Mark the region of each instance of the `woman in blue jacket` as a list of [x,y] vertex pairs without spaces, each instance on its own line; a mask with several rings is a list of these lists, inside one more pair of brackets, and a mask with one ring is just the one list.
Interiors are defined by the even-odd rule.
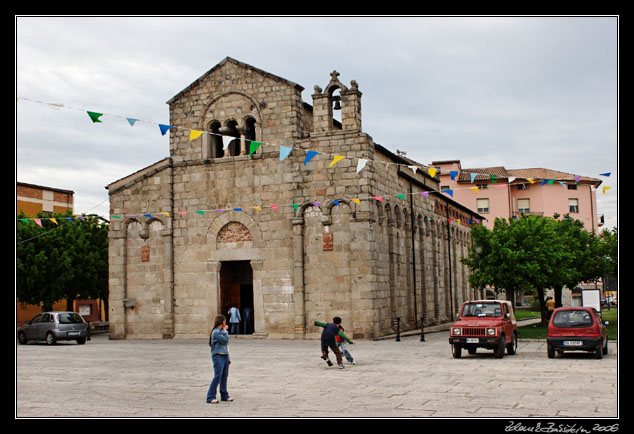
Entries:
[[206,401],[208,403],[216,403],[220,402],[216,398],[216,392],[219,385],[221,401],[233,401],[227,391],[227,382],[230,360],[228,349],[229,335],[227,331],[228,326],[224,315],[219,315],[215,318],[214,327],[210,336],[211,357],[214,370],[214,376],[212,381],[208,390]]

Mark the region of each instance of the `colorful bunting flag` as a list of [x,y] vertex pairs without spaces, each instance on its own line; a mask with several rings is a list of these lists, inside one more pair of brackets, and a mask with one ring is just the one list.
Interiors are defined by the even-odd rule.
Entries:
[[351,200],[358,205],[360,205],[360,199],[358,198],[355,198],[351,199]]
[[473,183],[477,175],[476,173],[470,173],[470,177],[471,183]]
[[250,156],[260,147],[262,143],[260,142],[255,141],[251,141],[250,144],[250,149],[249,154]]
[[384,201],[383,200],[382,196],[376,196],[372,198],[375,199],[379,201],[380,202]]
[[329,167],[331,167],[338,162],[345,158],[344,156],[335,155],[332,162],[330,163]]
[[41,220],[42,219],[36,218],[34,220],[36,224],[37,224],[41,227],[42,227]]
[[470,187],[470,189],[474,191],[477,195],[479,192],[479,188],[477,187]]
[[460,172],[456,171],[450,171],[450,176],[452,181],[456,179],[455,178],[458,174]]
[[189,140],[191,141],[194,140],[199,137],[203,134],[203,131],[195,130],[190,130],[190,136]]
[[304,162],[304,166],[313,158],[317,155],[318,155],[318,152],[312,151],[307,151],[306,156]]
[[126,118],[130,125],[133,126],[134,126],[134,124],[138,121],[140,120],[138,119],[130,118]]
[[290,153],[292,149],[291,147],[280,146],[280,158],[279,156],[280,161],[283,161]]
[[87,111],[87,113],[91,119],[93,123],[99,123],[103,122],[98,118],[104,115],[103,114],[89,111]]
[[436,168],[429,167],[428,170],[429,175],[433,178],[434,177],[435,177],[437,170]]
[[366,159],[358,159],[357,167],[356,172],[357,173],[358,173],[364,168],[367,163],[368,160]]
[[397,197],[403,200],[405,200],[405,195],[403,194],[396,194],[395,197]]
[[603,188],[603,194],[605,194],[607,190],[611,188],[610,186],[606,186],[604,187]]
[[173,127],[169,125],[159,124],[158,125],[162,135],[165,135],[167,131]]
[[601,176],[609,177],[611,174],[611,172],[606,172],[608,173],[604,173],[598,174]]
[[449,189],[445,190],[442,191],[442,192],[449,195],[449,196],[453,197],[453,190]]
[[298,207],[300,205],[296,204],[292,204],[289,206],[292,206],[297,213]]

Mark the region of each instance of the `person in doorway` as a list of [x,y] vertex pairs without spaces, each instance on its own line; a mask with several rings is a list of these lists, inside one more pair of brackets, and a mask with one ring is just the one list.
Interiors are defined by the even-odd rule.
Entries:
[[241,318],[239,310],[234,306],[232,306],[229,310],[228,312],[230,324],[231,324],[230,333],[235,335],[239,334],[240,328],[240,324]]
[[555,302],[553,298],[549,296],[548,296],[546,300],[547,316],[547,318],[549,321],[551,317],[555,308]]
[[215,395],[219,387],[222,401],[234,401],[229,395],[227,389],[227,383],[229,367],[231,362],[228,350],[229,336],[227,329],[226,319],[223,315],[219,315],[215,318],[213,330],[210,335],[209,344],[211,348],[211,355],[214,372],[214,376],[212,380],[207,393],[206,402],[215,404],[219,402]]
[[253,312],[252,308],[248,307],[247,307],[243,309],[243,333],[245,334],[249,334],[253,333],[252,318],[252,312]]
[[329,358],[328,349],[330,348],[335,355],[339,369],[343,369],[344,367],[342,361],[342,354],[336,343],[335,336],[341,333],[349,343],[353,344],[353,341],[349,340],[339,329],[338,324],[342,323],[340,317],[333,317],[333,323],[323,323],[318,321],[314,321],[314,325],[319,326],[324,328],[321,337],[321,350],[322,354],[321,358],[327,362],[328,366],[332,366],[333,364]]
[[[356,364],[353,357],[346,347],[345,341],[343,337],[338,333],[335,337],[336,342],[348,362],[354,365]],[[341,320],[339,317],[336,317],[340,322],[338,323],[335,322],[341,332],[344,332],[344,329],[341,323]]]

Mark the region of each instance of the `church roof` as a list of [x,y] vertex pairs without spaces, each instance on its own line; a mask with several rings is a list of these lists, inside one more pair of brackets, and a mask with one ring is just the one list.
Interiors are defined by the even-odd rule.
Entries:
[[205,78],[226,64],[230,62],[240,66],[244,68],[249,69],[262,75],[288,85],[297,89],[301,92],[305,89],[300,85],[288,80],[255,67],[237,60],[230,57],[227,57],[192,83],[169,100],[168,99],[167,104],[170,104],[199,83]]

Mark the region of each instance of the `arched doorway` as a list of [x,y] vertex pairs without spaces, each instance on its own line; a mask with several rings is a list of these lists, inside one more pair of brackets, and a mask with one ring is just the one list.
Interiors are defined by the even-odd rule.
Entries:
[[227,317],[227,324],[229,324],[228,313],[231,307],[236,307],[240,313],[240,319],[239,334],[250,334],[254,333],[254,323],[253,271],[249,261],[221,261],[220,278],[220,298],[221,308],[220,312]]

